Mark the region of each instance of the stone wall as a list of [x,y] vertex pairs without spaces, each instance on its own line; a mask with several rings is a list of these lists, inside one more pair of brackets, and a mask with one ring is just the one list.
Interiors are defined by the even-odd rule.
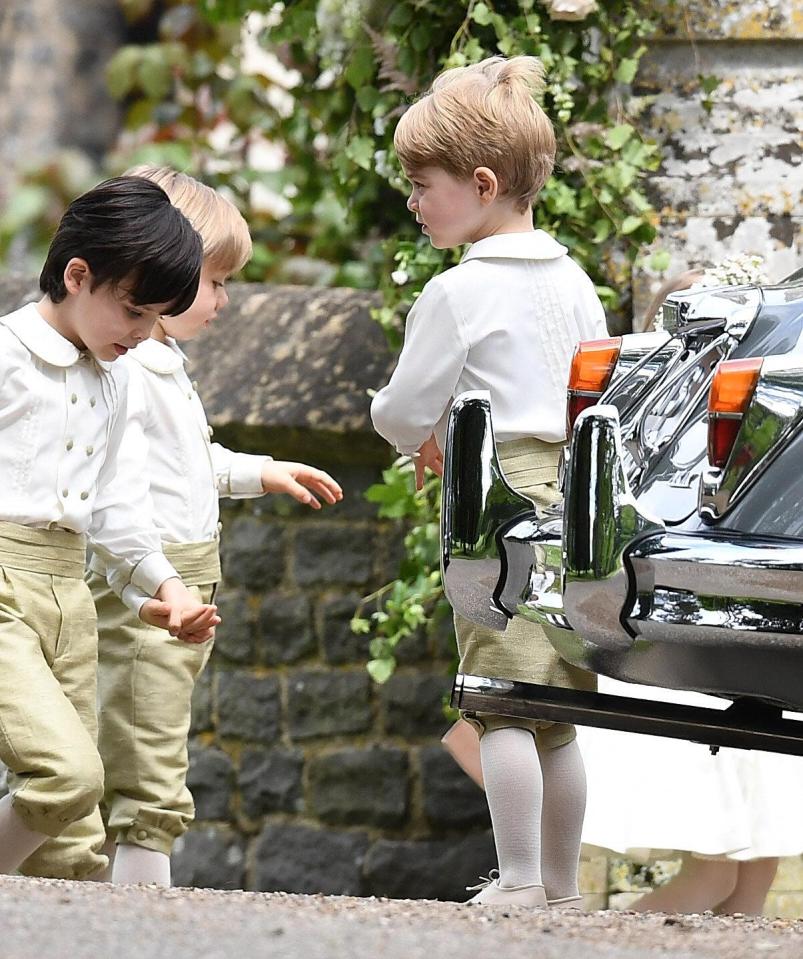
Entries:
[[[649,180],[648,191],[659,213],[658,237],[653,247],[671,252],[671,264],[662,278],[646,267],[637,273],[634,285],[635,315],[639,317],[663,278],[692,266],[710,264],[735,253],[755,252],[766,257],[768,279],[777,281],[803,264],[803,168],[800,133],[803,122],[803,8],[798,0],[694,0],[681,4],[660,0],[658,7],[667,10],[660,36],[651,42],[636,81],[637,92],[644,96],[644,126],[662,145],[663,165]],[[720,83],[707,98],[699,78],[716,77]]]

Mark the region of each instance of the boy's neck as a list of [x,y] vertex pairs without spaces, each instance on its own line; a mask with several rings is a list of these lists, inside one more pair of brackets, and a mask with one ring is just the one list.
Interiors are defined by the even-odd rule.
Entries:
[[532,208],[528,207],[526,211],[520,212],[513,209],[500,210],[497,216],[490,217],[483,230],[481,235],[476,237],[474,241],[496,235],[505,234],[534,232],[534,225]]
[[55,304],[47,294],[39,300],[36,305],[38,311],[42,318],[64,338],[70,342],[80,351],[84,351],[86,347],[75,332],[71,319],[71,307],[68,299]]
[[157,320],[152,329],[150,336],[150,338],[162,343],[166,342],[167,335],[160,321]]

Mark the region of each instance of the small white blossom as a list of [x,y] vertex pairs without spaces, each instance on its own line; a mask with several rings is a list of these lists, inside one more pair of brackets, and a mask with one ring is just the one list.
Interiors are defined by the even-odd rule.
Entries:
[[409,281],[409,274],[403,270],[395,270],[390,275],[391,279],[396,285],[403,286]]
[[278,220],[288,215],[292,210],[292,205],[286,198],[267,187],[264,183],[257,181],[251,184],[249,195],[249,204],[252,211],[268,215]]
[[249,167],[258,171],[270,172],[280,170],[284,166],[286,155],[282,146],[263,137],[258,134],[254,134],[248,145],[247,152],[247,162]]
[[755,254],[736,254],[721,261],[706,269],[702,277],[699,281],[699,285],[709,287],[727,285],[764,284],[768,282],[768,278],[764,270],[764,260],[762,256]]
[[377,150],[374,154],[374,166],[378,175],[388,179],[393,175],[394,171],[392,167],[388,162],[388,155],[386,150]]
[[550,19],[557,20],[577,21],[582,20],[597,10],[596,0],[544,0]]

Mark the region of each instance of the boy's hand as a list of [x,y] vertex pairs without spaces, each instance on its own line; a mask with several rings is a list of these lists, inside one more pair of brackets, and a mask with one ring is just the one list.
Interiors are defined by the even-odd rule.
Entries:
[[157,597],[146,602],[140,610],[140,618],[151,625],[166,629],[171,635],[187,643],[204,643],[213,637],[216,625],[220,623],[216,605],[200,604],[180,579],[172,578],[164,582],[157,593]]
[[424,483],[424,471],[427,466],[439,476],[443,476],[443,456],[437,444],[434,434],[422,444],[413,460],[415,468],[415,478],[416,490],[422,490]]
[[301,503],[315,509],[321,509],[321,504],[314,494],[315,493],[331,505],[341,500],[343,495],[340,485],[325,471],[300,463],[268,460],[262,470],[262,490],[267,493],[286,493]]

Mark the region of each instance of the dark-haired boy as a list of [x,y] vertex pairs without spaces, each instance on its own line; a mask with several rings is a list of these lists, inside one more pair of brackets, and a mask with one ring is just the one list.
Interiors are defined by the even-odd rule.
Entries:
[[152,597],[140,607],[140,617],[189,642],[206,642],[218,621],[215,607],[197,603],[161,551],[160,537],[150,522],[146,481],[143,475],[118,475],[114,460],[123,440],[126,421],[126,373],[111,362],[147,338],[158,315],[184,312],[196,296],[202,257],[201,239],[158,186],[140,178],[125,177],[107,181],[71,203],[60,224],[40,278],[43,299],[0,318],[0,599],[0,759],[9,767],[9,794],[0,801],[0,873],[15,871],[50,838],[92,813],[103,792],[103,768],[95,744],[96,633],[94,603],[83,579],[86,539],[110,566],[112,586],[135,606],[138,593]]

